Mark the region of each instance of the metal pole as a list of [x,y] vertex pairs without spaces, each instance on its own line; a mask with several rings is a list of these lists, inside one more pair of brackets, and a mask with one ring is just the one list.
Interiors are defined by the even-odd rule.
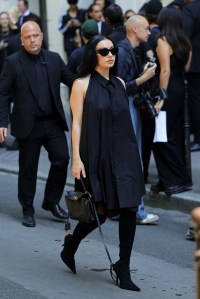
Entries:
[[200,207],[196,207],[192,212],[192,225],[195,231],[196,250],[194,253],[194,258],[196,270],[196,299],[200,299]]
[[188,82],[189,81],[185,80],[185,91],[184,110],[184,125],[183,123],[184,131],[184,136],[185,154],[186,166],[188,174],[188,187],[191,187],[192,185],[192,176],[191,165],[191,161],[190,142],[190,126],[189,115],[188,98],[189,100],[188,91]]

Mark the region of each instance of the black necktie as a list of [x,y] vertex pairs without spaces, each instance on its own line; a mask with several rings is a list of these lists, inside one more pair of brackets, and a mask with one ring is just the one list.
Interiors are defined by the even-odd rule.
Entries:
[[19,19],[19,26],[21,27],[23,24],[23,15],[21,15]]
[[45,83],[44,85],[43,79],[42,68],[46,66],[42,64],[39,56],[36,56],[35,63],[36,78],[38,93],[38,106],[40,110],[45,111],[47,106],[46,94],[45,89]]

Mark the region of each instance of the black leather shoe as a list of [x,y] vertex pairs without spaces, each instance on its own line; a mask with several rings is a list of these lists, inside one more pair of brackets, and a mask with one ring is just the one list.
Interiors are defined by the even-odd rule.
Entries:
[[179,185],[175,186],[172,186],[165,188],[165,193],[168,195],[177,194],[185,191],[185,187],[184,185],[178,186]]
[[68,219],[68,214],[58,205],[60,204],[54,204],[47,202],[43,202],[42,207],[44,210],[49,211],[53,214],[53,216],[59,219],[64,219],[62,220]]
[[151,185],[150,190],[151,191],[155,193],[158,193],[164,191],[165,189],[159,181],[158,183],[157,183],[153,185]]
[[23,216],[22,226],[23,225],[27,227],[35,227],[35,221],[34,217],[29,215],[30,216]]
[[198,151],[200,150],[200,143],[192,143],[190,147],[190,150],[191,152]]

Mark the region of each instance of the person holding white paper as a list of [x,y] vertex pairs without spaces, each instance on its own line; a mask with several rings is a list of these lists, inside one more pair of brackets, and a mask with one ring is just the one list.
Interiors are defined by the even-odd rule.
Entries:
[[166,111],[160,111],[158,116],[155,119],[155,131],[154,138],[153,142],[167,142],[167,130],[166,115]]
[[161,141],[156,135],[154,141],[156,141],[153,145],[153,151],[158,172],[159,180],[157,184],[151,186],[151,191],[156,192],[164,191],[168,195],[170,195],[182,192],[188,188],[189,182],[191,188],[191,183],[187,172],[184,149],[184,131],[183,127],[184,107],[184,73],[189,69],[191,58],[191,45],[183,30],[181,15],[178,9],[171,8],[163,8],[159,14],[158,19],[158,23],[160,31],[160,35],[158,39],[156,50],[160,66],[160,73],[159,80],[160,88],[167,92],[168,96],[162,108],[163,111],[166,111],[166,131],[167,139],[163,141],[163,130],[161,136]]

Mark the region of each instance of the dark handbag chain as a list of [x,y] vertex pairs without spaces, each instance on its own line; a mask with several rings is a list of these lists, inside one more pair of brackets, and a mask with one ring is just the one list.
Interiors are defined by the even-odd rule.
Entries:
[[105,242],[105,241],[101,227],[101,226],[97,212],[96,207],[92,198],[92,196],[87,190],[83,181],[82,177],[80,177],[80,178],[84,191],[85,192],[89,194],[91,207],[95,216],[95,218],[96,218],[99,230],[99,235],[100,233],[101,240],[103,244],[108,257],[109,261],[111,265],[113,264],[109,251]]

